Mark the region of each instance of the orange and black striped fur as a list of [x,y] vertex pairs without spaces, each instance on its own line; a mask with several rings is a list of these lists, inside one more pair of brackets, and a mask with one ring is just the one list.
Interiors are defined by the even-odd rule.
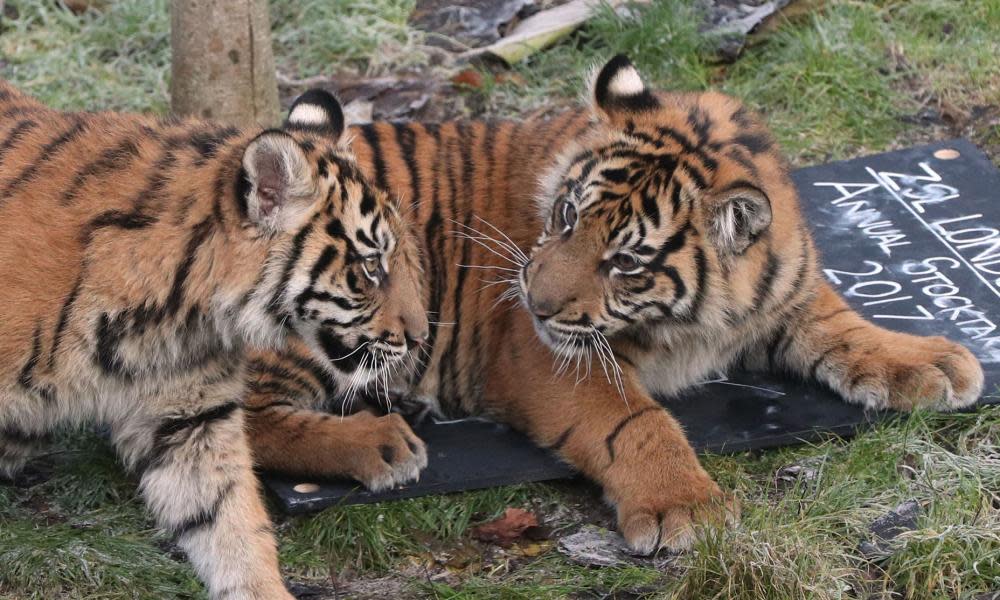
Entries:
[[312,92],[297,101],[283,130],[241,130],[196,120],[168,120],[109,113],[63,113],[51,110],[0,81],[0,461],[0,475],[13,476],[57,427],[96,422],[106,425],[126,465],[139,473],[141,492],[160,525],[175,535],[214,598],[289,598],[279,572],[274,539],[252,469],[242,406],[247,348],[277,347],[291,331],[302,346],[301,364],[321,370],[332,386],[378,375],[356,360],[337,361],[360,344],[385,361],[399,361],[409,346],[427,335],[416,247],[393,203],[363,177],[349,152],[337,145],[344,124],[338,103],[324,92]]
[[[864,321],[820,278],[817,252],[802,217],[787,165],[766,127],[736,100],[717,93],[667,94],[648,90],[627,59],[617,56],[598,73],[590,90],[592,107],[521,122],[378,123],[354,129],[354,148],[365,171],[413,207],[423,248],[429,309],[439,322],[431,325],[428,357],[410,377],[395,382],[396,390],[448,414],[484,413],[516,426],[603,486],[607,499],[616,506],[621,533],[637,552],[688,546],[699,522],[736,518],[737,509],[702,468],[678,424],[651,395],[670,395],[732,365],[778,370],[821,381],[852,402],[878,408],[961,407],[976,401],[983,383],[982,369],[968,350],[943,338],[922,338],[886,330]],[[317,423],[309,440],[284,434],[286,450],[295,445],[315,472],[342,473],[340,455],[316,453],[332,440]],[[260,414],[256,426],[282,438],[271,415]]]

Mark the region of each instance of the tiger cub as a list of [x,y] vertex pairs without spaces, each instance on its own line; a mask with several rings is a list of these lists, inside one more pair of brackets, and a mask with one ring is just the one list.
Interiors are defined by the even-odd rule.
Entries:
[[[701,467],[678,422],[652,396],[673,394],[732,366],[779,371],[823,382],[851,402],[874,408],[963,407],[977,400],[983,384],[982,369],[969,350],[945,339],[916,337],[879,328],[852,311],[819,274],[819,257],[800,211],[787,163],[763,123],[736,100],[717,93],[672,94],[649,90],[626,57],[613,58],[592,78],[590,107],[520,122],[379,123],[355,128],[353,147],[365,172],[411,205],[419,227],[432,321],[425,361],[395,382],[395,389],[449,415],[484,414],[513,425],[600,484],[616,510],[621,534],[638,553],[689,547],[700,524],[735,520],[739,510]],[[293,408],[257,413],[249,425],[271,433],[254,441],[254,454],[264,466],[274,466],[269,441],[282,439],[282,451],[302,456],[316,473],[345,474],[344,446],[323,454],[336,441],[306,408],[314,405],[307,397],[287,397],[311,437],[299,438],[279,425]],[[290,365],[296,356],[285,353],[265,360]]]
[[[291,331],[300,343],[302,365],[316,365],[331,381],[372,378],[379,374],[359,363],[353,373],[329,366],[361,344],[395,362],[427,335],[416,248],[395,205],[363,176],[348,150],[337,145],[344,127],[340,105],[325,92],[308,92],[293,106],[283,129],[242,130],[197,120],[163,120],[137,115],[55,112],[0,81],[0,323],[0,474],[13,477],[56,427],[96,422],[105,425],[125,464],[139,474],[141,492],[160,526],[175,535],[213,598],[290,598],[280,575],[273,536],[253,471],[242,406],[247,348],[277,347]],[[415,463],[426,460],[419,442],[414,442]],[[412,473],[412,465],[404,465],[397,478]]]

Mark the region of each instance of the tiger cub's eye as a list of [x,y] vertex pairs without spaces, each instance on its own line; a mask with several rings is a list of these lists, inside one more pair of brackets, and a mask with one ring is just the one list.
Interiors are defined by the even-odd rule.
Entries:
[[368,277],[374,281],[377,281],[380,267],[380,258],[377,256],[364,257],[362,265],[366,275]]
[[617,253],[611,260],[611,266],[623,273],[629,274],[637,272],[641,270],[642,266],[638,259],[634,255],[625,253]]
[[565,199],[562,199],[560,208],[558,207],[560,218],[562,225],[562,233],[567,233],[572,230],[576,223],[577,219],[577,211],[575,205],[571,202]]

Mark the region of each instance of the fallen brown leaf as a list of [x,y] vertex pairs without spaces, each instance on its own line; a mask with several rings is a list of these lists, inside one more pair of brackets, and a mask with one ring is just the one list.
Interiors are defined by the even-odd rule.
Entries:
[[475,89],[480,89],[483,85],[483,77],[478,71],[471,69],[464,69],[451,78],[452,83],[457,86],[463,86]]
[[472,536],[483,542],[494,543],[505,548],[510,547],[514,541],[521,537],[528,528],[538,527],[538,519],[533,513],[519,508],[507,508],[502,516],[495,520],[478,526],[472,529]]

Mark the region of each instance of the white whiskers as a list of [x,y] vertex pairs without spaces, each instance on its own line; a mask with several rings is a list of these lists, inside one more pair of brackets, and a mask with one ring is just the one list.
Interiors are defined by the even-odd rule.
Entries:
[[606,337],[595,327],[591,325],[592,335],[599,360],[601,360],[608,381],[615,386],[619,394],[625,403],[630,415],[631,412],[624,388],[622,370]]

